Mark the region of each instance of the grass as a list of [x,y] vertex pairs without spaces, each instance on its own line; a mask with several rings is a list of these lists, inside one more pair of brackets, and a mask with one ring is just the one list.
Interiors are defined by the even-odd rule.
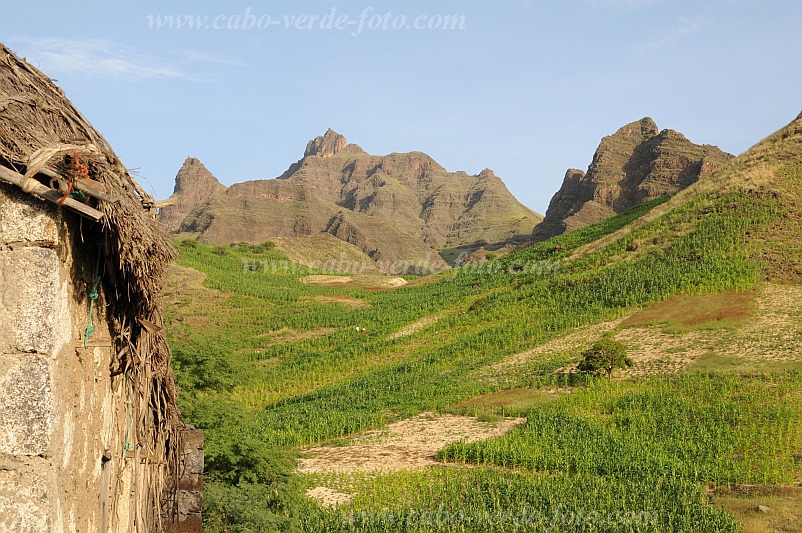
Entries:
[[639,327],[661,325],[665,333],[683,333],[691,331],[723,329],[735,329],[741,326],[755,314],[755,291],[725,291],[720,293],[694,296],[684,295],[676,295],[655,304],[650,307],[628,317],[622,322],[621,327]]
[[735,517],[743,528],[744,533],[797,533],[802,532],[802,486],[746,486],[716,493],[713,498],[713,503],[726,509]]
[[454,413],[479,417],[488,415],[503,416],[525,416],[532,408],[554,402],[567,392],[563,389],[540,389],[526,387],[528,388],[510,389],[481,395],[461,402],[451,409]]
[[737,522],[724,511],[706,503],[704,494],[698,485],[677,479],[646,480],[604,477],[584,474],[568,475],[560,473],[540,474],[502,469],[470,469],[437,468],[419,472],[405,472],[361,478],[344,485],[357,493],[351,502],[334,510],[310,509],[302,520],[302,527],[309,531],[624,531],[698,531],[703,523],[706,531],[738,531]]

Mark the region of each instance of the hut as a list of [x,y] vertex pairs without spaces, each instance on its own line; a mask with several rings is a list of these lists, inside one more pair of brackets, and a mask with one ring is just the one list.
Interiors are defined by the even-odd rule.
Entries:
[[[173,246],[154,221],[153,199],[139,186],[101,135],[85,120],[50,78],[0,44],[0,531],[147,532],[173,530],[200,530],[199,504],[202,464],[202,443],[181,423],[159,301],[166,269],[174,254]],[[182,482],[191,497],[181,502],[178,478],[183,474]],[[189,442],[195,456],[184,456]]]

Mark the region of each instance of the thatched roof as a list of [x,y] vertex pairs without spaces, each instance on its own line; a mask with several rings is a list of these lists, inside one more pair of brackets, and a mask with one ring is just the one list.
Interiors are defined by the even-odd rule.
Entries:
[[100,202],[96,209],[104,213],[103,226],[113,242],[112,250],[118,259],[116,267],[126,283],[129,299],[139,302],[144,315],[154,308],[154,296],[160,291],[165,266],[174,256],[173,248],[164,232],[159,229],[147,209],[154,201],[135,181],[103,137],[83,117],[51,79],[0,44],[0,159],[0,163],[25,175],[32,163],[55,172],[62,166],[65,156],[78,150],[82,159],[89,162],[91,178],[103,184],[109,194],[118,199],[118,203]]
[[[115,336],[117,373],[122,374],[131,383],[138,398],[138,442],[151,456],[168,455],[175,450],[177,430],[180,426],[168,348],[162,329],[162,321],[158,302],[167,266],[174,256],[174,250],[166,235],[156,224],[152,214],[153,199],[140,187],[99,132],[87,122],[50,78],[0,44],[0,166],[5,174],[25,177],[20,185],[27,193],[48,184],[53,177],[74,182],[69,170],[70,158],[80,159],[86,181],[99,184],[114,201],[85,200],[89,209],[103,213],[100,221],[81,224],[82,232],[86,232],[93,241],[87,240],[87,254],[103,253],[102,278],[109,319]],[[68,221],[78,215],[69,214]]]

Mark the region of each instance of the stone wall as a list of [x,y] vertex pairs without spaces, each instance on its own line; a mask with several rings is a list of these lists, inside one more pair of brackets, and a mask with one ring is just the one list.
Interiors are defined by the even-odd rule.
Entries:
[[189,427],[183,434],[183,448],[179,468],[177,503],[177,515],[176,520],[169,531],[173,533],[202,533],[202,501],[204,458],[204,435],[202,430]]
[[154,468],[164,469],[164,461],[141,455],[133,438],[130,385],[125,376],[110,369],[113,348],[102,291],[93,309],[92,321],[97,328],[85,347],[84,336],[90,309],[88,293],[95,275],[97,246],[84,240],[83,230],[89,223],[0,182],[0,532],[141,532],[153,530],[145,521],[147,510],[140,508],[141,495],[147,490],[148,473]]

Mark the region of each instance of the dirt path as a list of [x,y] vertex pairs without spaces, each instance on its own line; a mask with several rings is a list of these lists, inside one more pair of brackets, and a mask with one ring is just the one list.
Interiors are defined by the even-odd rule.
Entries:
[[439,321],[442,317],[438,315],[431,315],[422,318],[419,320],[406,326],[389,337],[390,340],[394,340],[400,338],[411,335]]

